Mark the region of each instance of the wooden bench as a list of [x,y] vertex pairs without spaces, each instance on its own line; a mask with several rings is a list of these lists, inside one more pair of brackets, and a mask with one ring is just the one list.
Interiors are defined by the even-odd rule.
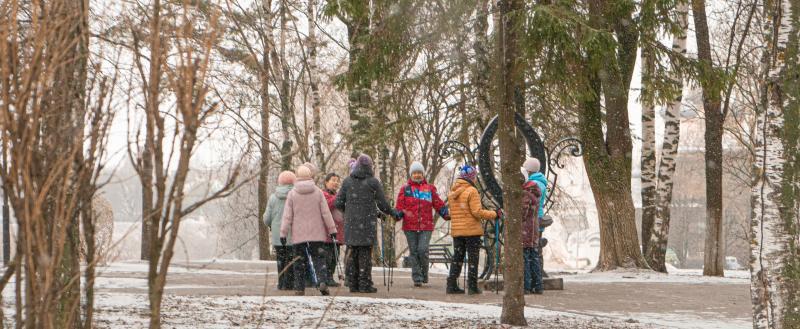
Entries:
[[452,261],[452,254],[450,250],[450,244],[430,244],[429,247],[429,267],[431,267],[436,263],[440,263],[444,264],[449,270],[449,265]]

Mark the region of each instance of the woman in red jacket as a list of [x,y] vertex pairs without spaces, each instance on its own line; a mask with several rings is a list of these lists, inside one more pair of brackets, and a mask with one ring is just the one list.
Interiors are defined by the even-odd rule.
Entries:
[[407,239],[412,269],[412,277],[415,287],[419,287],[424,283],[428,283],[428,266],[429,245],[432,232],[434,228],[433,213],[434,208],[444,219],[449,216],[446,205],[440,198],[436,191],[436,187],[425,180],[425,168],[421,163],[415,161],[410,167],[409,172],[410,178],[407,184],[402,187],[397,197],[396,208],[404,213],[402,228]]
[[337,233],[337,238],[335,242],[329,238],[326,242],[325,248],[327,249],[328,259],[327,263],[329,271],[329,281],[327,285],[330,287],[338,287],[340,284],[334,280],[334,276],[338,260],[336,257],[341,254],[341,246],[344,242],[344,220],[342,212],[335,208],[334,203],[340,184],[340,177],[335,173],[328,173],[325,177],[323,184],[324,184],[324,189],[322,190],[336,225]]

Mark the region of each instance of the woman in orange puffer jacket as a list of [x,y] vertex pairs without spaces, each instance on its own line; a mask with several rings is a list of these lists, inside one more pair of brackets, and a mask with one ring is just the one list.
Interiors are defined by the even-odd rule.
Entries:
[[498,217],[498,212],[482,208],[480,195],[473,183],[477,177],[476,168],[466,165],[459,169],[459,178],[454,184],[448,197],[451,222],[451,234],[453,238],[454,252],[453,260],[447,282],[447,294],[465,293],[458,287],[457,282],[463,264],[465,253],[468,257],[468,294],[480,294],[481,290],[477,286],[478,261],[481,238],[484,233],[481,221],[494,219]]

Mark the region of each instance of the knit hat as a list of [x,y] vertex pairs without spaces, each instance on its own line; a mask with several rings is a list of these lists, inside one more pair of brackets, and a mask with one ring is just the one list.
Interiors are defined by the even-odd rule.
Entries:
[[308,167],[306,168],[310,169],[312,177],[317,176],[317,175],[319,172],[317,166],[309,162],[305,162],[304,164],[303,162],[303,166]]
[[279,174],[278,179],[278,185],[293,185],[296,179],[296,175],[291,171],[284,171]]
[[310,169],[304,165],[300,165],[296,170],[297,174],[296,173],[297,180],[307,180],[312,178],[312,173],[311,169]]
[[459,168],[459,178],[465,179],[470,181],[474,181],[477,176],[477,170],[473,167],[467,164],[465,164],[465,165]]
[[522,168],[530,174],[530,173],[534,173],[539,172],[541,167],[540,162],[539,160],[535,158],[530,157],[525,160],[525,161],[522,166]]
[[357,165],[360,166],[364,166],[369,168],[372,169],[374,163],[371,157],[365,154],[361,154],[357,159]]
[[418,161],[414,161],[411,165],[409,169],[409,175],[411,176],[413,173],[418,172],[425,173],[425,167]]

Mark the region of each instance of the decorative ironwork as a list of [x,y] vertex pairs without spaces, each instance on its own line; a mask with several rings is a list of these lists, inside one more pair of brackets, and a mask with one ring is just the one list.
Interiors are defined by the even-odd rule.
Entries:
[[576,157],[581,157],[583,154],[583,142],[574,137],[568,137],[560,140],[554,144],[552,148],[548,149],[547,157],[549,161],[549,169],[547,172],[547,177],[553,187],[546,196],[544,211],[544,215],[548,214],[551,209],[555,205],[554,198],[556,194],[556,188],[558,179],[558,175],[552,168],[564,169],[565,165],[561,160],[563,155],[566,154]]
[[[499,124],[499,119],[496,115],[489,123],[484,131],[478,147],[478,164],[480,168],[479,174],[488,191],[502,208],[503,202],[502,188],[496,179],[493,167],[493,156],[488,156],[493,151],[491,147]],[[528,151],[532,157],[539,159],[541,166],[540,171],[546,173],[548,169],[547,151],[541,138],[529,123],[525,121],[524,117],[520,113],[515,113],[515,125],[522,133],[528,147]]]
[[453,157],[457,154],[463,159],[467,160],[467,162],[474,165],[475,161],[473,152],[470,150],[468,146],[461,142],[452,140],[448,140],[441,144],[438,151],[439,156],[444,159]]
[[583,143],[578,139],[574,137],[568,137],[560,140],[550,149],[548,153],[549,165],[552,167],[556,167],[562,170],[565,166],[561,160],[566,150],[570,156],[577,157],[581,157],[583,154]]

